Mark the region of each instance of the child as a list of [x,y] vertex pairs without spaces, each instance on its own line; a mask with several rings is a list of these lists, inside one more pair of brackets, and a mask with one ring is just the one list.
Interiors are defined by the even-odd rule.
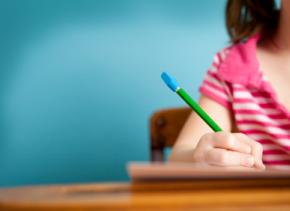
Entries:
[[281,8],[279,12],[275,6],[275,0],[228,0],[226,11],[226,26],[232,42],[231,46],[222,50],[215,56],[213,64],[209,70],[200,89],[201,95],[199,102],[208,114],[220,125],[224,132],[213,133],[209,127],[193,112],[188,119],[181,132],[169,158],[170,161],[193,162],[202,165],[241,168],[248,168],[263,169],[267,168],[286,169],[290,170],[290,36],[290,0],[281,0]]

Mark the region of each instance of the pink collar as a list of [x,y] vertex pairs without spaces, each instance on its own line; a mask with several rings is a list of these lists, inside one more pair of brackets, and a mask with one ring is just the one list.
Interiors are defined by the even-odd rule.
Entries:
[[238,44],[232,46],[227,50],[229,50],[228,54],[225,59],[220,65],[219,70],[220,77],[224,80],[228,82],[235,83],[257,88],[262,88],[263,84],[262,78],[262,73],[260,70],[260,66],[256,56],[257,43],[260,37],[258,34],[249,38],[246,42],[242,42]]
[[234,45],[228,48],[229,52],[225,59],[220,65],[218,69],[218,73],[222,79],[228,82],[233,83],[241,84],[252,88],[256,88],[260,90],[268,92],[276,104],[278,108],[286,114],[289,119],[290,117],[290,113],[287,108],[282,105],[279,101],[276,93],[269,81],[265,80],[257,58],[256,53],[257,43],[260,37],[261,36],[257,35],[250,38],[245,42]]

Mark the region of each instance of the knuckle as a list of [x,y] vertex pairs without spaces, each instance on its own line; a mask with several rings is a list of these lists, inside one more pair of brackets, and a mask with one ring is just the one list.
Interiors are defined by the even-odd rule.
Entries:
[[208,142],[212,140],[213,133],[207,133],[203,135],[200,140],[202,142]]
[[237,133],[237,135],[244,139],[248,139],[248,136],[243,133]]
[[235,146],[235,139],[234,135],[228,134],[225,138],[225,142],[226,146],[231,148]]
[[226,164],[228,159],[228,157],[226,153],[220,153],[219,155],[218,153],[217,160],[220,164]]
[[261,143],[257,142],[255,142],[255,148],[259,151],[263,151],[263,147]]
[[206,151],[208,152],[204,153],[204,161],[208,163],[211,163],[211,161],[213,158],[213,153],[210,151]]
[[228,137],[229,133],[227,132],[221,131],[223,132],[216,133],[219,134],[220,138],[224,139]]

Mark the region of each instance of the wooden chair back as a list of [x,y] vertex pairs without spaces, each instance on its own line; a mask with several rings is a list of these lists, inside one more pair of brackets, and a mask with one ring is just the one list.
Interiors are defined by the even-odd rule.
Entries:
[[151,117],[150,122],[150,153],[151,161],[164,161],[165,157],[164,154],[165,148],[173,146],[177,138],[179,133],[191,111],[191,108],[174,108],[170,109],[166,109],[155,112]]

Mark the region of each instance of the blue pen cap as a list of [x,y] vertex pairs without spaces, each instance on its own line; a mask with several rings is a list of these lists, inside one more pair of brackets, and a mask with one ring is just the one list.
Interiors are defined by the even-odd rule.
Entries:
[[180,87],[177,81],[167,73],[165,72],[164,71],[161,75],[161,77],[168,87],[174,92],[176,92]]

